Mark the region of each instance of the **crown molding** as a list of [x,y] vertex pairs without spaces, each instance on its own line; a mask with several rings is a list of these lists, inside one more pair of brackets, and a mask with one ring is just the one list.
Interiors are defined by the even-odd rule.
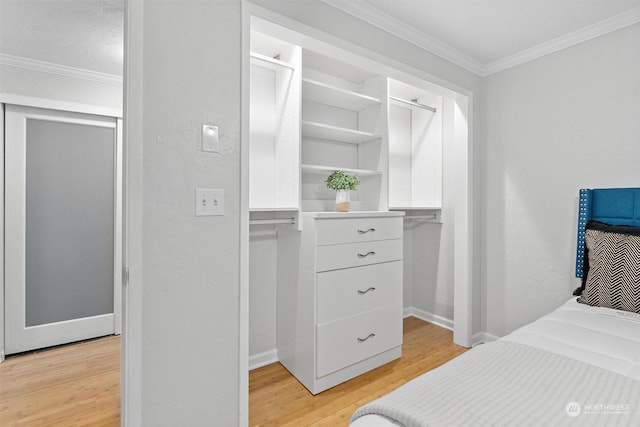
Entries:
[[368,5],[361,0],[319,0],[324,3],[388,32],[425,50],[432,53],[482,77],[522,64],[546,55],[640,22],[640,7],[631,10],[572,32],[560,37],[487,64],[482,63],[436,39],[429,36],[387,14],[372,6]]
[[482,76],[486,76],[530,61],[555,52],[581,43],[640,22],[640,7],[629,10],[626,12],[572,32],[552,40],[522,51],[486,65],[483,70]]
[[383,12],[378,9],[366,4],[361,0],[319,0],[324,3],[353,16],[361,20],[388,32],[396,36],[469,71],[476,74],[481,75],[484,67],[480,62],[442,42],[421,32],[405,23]]
[[99,83],[120,86],[123,84],[123,77],[121,76],[83,69],[63,65],[22,57],[5,54],[0,53],[0,65],[13,67],[60,75],[72,78],[88,80]]

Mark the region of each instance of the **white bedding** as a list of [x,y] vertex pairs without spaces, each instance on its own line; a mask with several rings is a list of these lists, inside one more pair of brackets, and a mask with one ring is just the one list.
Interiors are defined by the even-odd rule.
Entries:
[[570,357],[623,375],[640,381],[640,314],[585,305],[576,302],[576,297],[572,299],[554,311],[500,339],[503,340],[517,342],[537,348]]
[[[500,339],[499,341],[514,342],[581,361],[632,379],[640,381],[640,315],[632,313],[603,308],[593,307],[577,303],[575,297],[556,310]],[[385,417],[376,415],[365,415],[352,422],[351,427],[395,427],[401,425]]]

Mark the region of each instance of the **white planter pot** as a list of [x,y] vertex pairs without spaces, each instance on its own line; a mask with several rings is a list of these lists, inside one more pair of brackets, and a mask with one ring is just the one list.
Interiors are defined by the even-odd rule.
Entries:
[[341,212],[348,212],[350,209],[350,194],[349,190],[336,190],[336,211]]

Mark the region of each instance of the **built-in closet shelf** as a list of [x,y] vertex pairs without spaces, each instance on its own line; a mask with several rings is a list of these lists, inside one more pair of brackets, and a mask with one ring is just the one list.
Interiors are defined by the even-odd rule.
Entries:
[[302,78],[303,98],[312,101],[336,107],[353,111],[360,111],[373,106],[381,104],[381,100],[377,98],[333,86],[322,82],[306,78]]
[[259,65],[271,69],[276,70],[287,69],[292,70],[296,68],[293,65],[275,58],[270,57],[256,52],[250,52],[251,63],[255,65]]
[[381,175],[382,172],[374,170],[352,169],[338,167],[324,166],[318,165],[302,164],[301,169],[303,173],[316,174],[325,174],[330,173],[336,170],[341,170],[348,174],[353,174],[359,177],[374,176]]
[[353,129],[345,128],[314,122],[302,120],[301,125],[302,123],[302,135],[308,137],[357,144],[378,139],[382,136],[372,133]]

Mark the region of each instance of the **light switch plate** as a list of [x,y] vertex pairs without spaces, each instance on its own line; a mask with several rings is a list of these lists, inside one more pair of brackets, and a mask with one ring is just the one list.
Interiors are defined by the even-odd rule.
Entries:
[[195,195],[195,216],[217,216],[224,215],[224,189],[216,189],[196,188]]
[[219,130],[217,126],[209,125],[203,125],[202,127],[201,146],[201,150],[205,152],[219,152]]

